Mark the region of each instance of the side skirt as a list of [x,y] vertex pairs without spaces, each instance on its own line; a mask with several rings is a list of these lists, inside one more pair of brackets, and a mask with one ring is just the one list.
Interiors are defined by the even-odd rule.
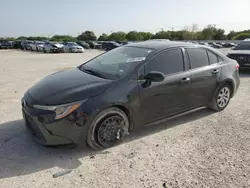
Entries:
[[175,115],[162,119],[156,121],[151,123],[145,124],[146,127],[152,126],[164,123],[167,121],[183,116],[189,114],[199,111],[203,109],[204,109],[208,108],[205,106],[201,106],[203,107],[199,107],[185,112],[177,114],[178,115]]

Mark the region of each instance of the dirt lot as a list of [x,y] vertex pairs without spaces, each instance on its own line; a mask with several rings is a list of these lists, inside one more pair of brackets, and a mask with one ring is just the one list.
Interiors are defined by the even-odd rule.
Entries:
[[[238,93],[231,101],[229,105],[223,112],[215,113],[205,109],[155,127],[151,127],[133,135],[123,144],[105,151],[95,152],[88,149],[48,148],[37,145],[26,131],[22,118],[20,100],[27,89],[40,79],[53,72],[69,67],[75,66],[100,53],[96,51],[87,51],[83,54],[43,54],[9,50],[0,52],[0,182],[0,188],[44,187],[42,188],[61,187],[83,188],[88,187],[98,188],[103,187],[133,187],[209,187],[228,188],[250,187],[250,72],[241,73],[241,83]],[[53,178],[53,173],[62,172],[69,169],[73,171],[58,178]]]

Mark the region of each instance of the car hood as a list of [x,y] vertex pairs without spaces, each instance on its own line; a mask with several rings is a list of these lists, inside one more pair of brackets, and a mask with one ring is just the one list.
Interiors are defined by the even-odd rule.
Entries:
[[77,68],[72,69],[55,73],[46,77],[37,83],[28,91],[31,96],[35,99],[35,104],[46,105],[55,105],[64,104],[81,100],[98,95],[109,87],[112,82],[112,80],[105,79],[94,76],[81,71]]
[[231,51],[227,54],[249,54],[250,56],[250,50],[233,50],[235,51]]
[[61,44],[54,44],[52,45],[58,48],[61,48],[65,45]]

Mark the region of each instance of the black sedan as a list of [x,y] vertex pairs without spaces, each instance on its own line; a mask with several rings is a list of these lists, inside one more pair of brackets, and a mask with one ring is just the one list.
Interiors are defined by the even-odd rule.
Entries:
[[239,76],[239,66],[236,61],[231,59],[211,48],[187,43],[173,42],[152,41],[129,44],[102,54],[75,68],[52,74],[44,78],[27,91],[22,100],[22,112],[28,129],[41,144],[48,145],[80,144],[87,143],[91,148],[96,149],[111,147],[122,142],[123,138],[135,130],[140,130],[147,126],[158,124],[166,119],[203,106],[208,107],[216,111],[221,111],[226,108],[230,100],[236,93],[240,83]]

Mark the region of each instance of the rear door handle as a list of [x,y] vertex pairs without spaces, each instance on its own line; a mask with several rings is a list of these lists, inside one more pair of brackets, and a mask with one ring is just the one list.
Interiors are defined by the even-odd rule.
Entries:
[[188,83],[192,80],[189,78],[185,78],[187,77],[184,78],[179,82],[184,83]]
[[218,74],[219,72],[220,71],[216,69],[211,72],[213,74]]

